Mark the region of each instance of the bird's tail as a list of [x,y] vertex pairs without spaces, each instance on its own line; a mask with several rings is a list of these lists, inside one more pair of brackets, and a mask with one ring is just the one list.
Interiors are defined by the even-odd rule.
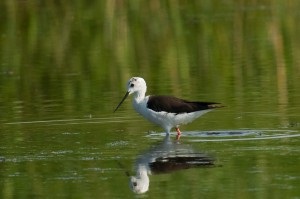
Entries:
[[226,107],[226,106],[219,103],[212,103],[207,106],[211,109],[218,108]]

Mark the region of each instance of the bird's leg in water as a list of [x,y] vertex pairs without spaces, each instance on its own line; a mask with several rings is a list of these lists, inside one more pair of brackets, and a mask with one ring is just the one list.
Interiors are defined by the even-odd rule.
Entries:
[[179,140],[181,136],[181,132],[179,128],[177,127],[175,127],[176,133],[177,131],[176,140]]

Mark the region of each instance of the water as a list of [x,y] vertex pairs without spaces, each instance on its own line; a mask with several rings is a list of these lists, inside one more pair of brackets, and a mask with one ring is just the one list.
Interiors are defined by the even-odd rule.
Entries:
[[[0,157],[0,198],[184,198],[300,198],[300,178],[299,174],[300,152],[300,98],[299,11],[300,5],[299,1],[279,2],[240,2],[234,1],[220,2],[204,1],[163,3],[159,1],[144,2],[86,1],[61,2],[17,1],[6,0],[0,2]],[[151,124],[134,112],[128,98],[116,113],[112,112],[125,93],[125,83],[132,76],[142,76],[148,81],[148,94],[169,94],[192,100],[214,101],[223,103],[226,107],[208,113],[191,124],[181,127],[183,135],[177,143],[173,132],[167,140],[161,128]],[[129,184],[134,185],[132,176],[140,178],[144,186],[142,195],[133,192]]]

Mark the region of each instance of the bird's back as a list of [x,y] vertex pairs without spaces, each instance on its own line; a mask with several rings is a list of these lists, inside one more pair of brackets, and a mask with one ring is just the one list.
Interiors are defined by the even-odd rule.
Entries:
[[165,112],[178,114],[183,113],[188,113],[205,110],[210,109],[219,108],[223,107],[220,103],[210,102],[199,102],[189,101],[181,99],[171,96],[149,96],[149,98],[147,104],[147,108],[148,108],[156,112],[158,112],[165,111]]

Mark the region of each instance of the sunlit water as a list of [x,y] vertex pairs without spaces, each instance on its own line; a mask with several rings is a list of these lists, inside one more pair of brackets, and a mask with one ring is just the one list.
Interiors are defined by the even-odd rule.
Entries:
[[[300,198],[300,97],[299,10],[299,1],[282,2],[275,5],[267,2],[248,3],[242,2],[213,3],[209,1],[163,4],[156,1],[152,3],[116,3],[112,1],[78,2],[71,5],[67,3],[59,4],[4,0],[0,2],[1,9],[0,76],[0,198],[209,198]],[[112,112],[125,93],[126,80],[134,75],[142,76],[148,81],[148,94],[169,94],[187,99],[222,102],[226,107],[208,113],[191,124],[181,127],[182,136],[177,142],[173,131],[168,138],[161,128],[153,125],[133,111],[131,104],[131,99],[127,99],[117,112]]]

